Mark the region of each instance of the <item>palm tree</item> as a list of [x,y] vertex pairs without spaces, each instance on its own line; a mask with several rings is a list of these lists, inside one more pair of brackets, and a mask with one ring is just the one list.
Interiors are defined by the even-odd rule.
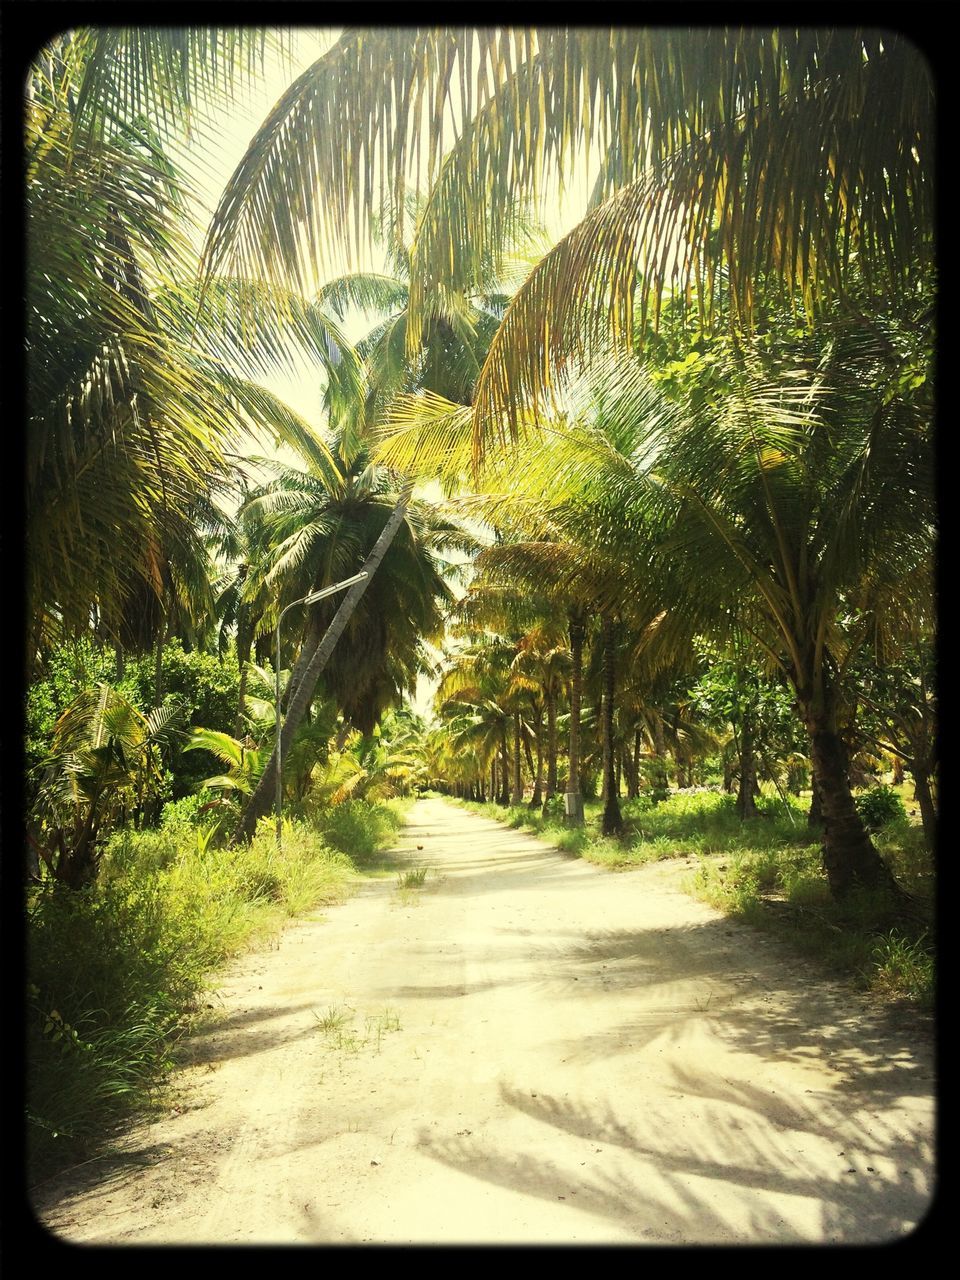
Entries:
[[463,741],[478,750],[488,764],[495,764],[497,752],[500,756],[499,791],[491,782],[491,799],[497,798],[502,805],[522,802],[521,749],[520,689],[513,675],[513,666],[518,650],[517,639],[487,631],[477,633],[472,622],[459,626],[469,637],[470,643],[447,657],[435,697],[435,704],[440,715],[469,716],[468,726],[463,726]]
[[[295,279],[306,259],[321,261],[337,247],[359,248],[385,196],[400,217],[411,181],[428,192],[412,248],[410,351],[419,343],[421,304],[441,288],[464,292],[500,253],[513,228],[519,196],[545,203],[556,198],[552,177],[568,177],[592,150],[604,156],[589,216],[544,259],[515,298],[487,358],[474,400],[478,450],[526,405],[536,406],[597,347],[632,341],[634,292],[654,316],[665,291],[687,299],[704,324],[714,315],[748,326],[759,279],[798,293],[809,315],[845,291],[851,272],[866,272],[896,293],[932,260],[934,87],[922,53],[892,30],[839,28],[554,28],[349,30],[293,84],[258,133],[225,192],[209,231],[206,258],[210,271],[230,262],[264,278]],[[451,120],[458,121],[453,145],[446,144]]]
[[[452,598],[445,577],[450,567],[444,556],[474,548],[475,538],[458,525],[440,516],[430,505],[411,498],[406,484],[399,499],[388,470],[370,463],[365,453],[345,449],[342,435],[333,440],[327,458],[317,454],[318,466],[307,471],[275,463],[276,479],[250,498],[244,511],[263,526],[271,542],[271,556],[263,564],[264,582],[275,598],[269,616],[275,616],[284,605],[326,585],[352,576],[363,566],[370,575],[349,610],[323,602],[307,610],[300,652],[289,677],[281,746],[284,756],[314,695],[321,672],[325,693],[335,701],[349,724],[369,735],[387,708],[398,703],[404,690],[411,690],[427,662],[422,642],[440,638],[444,612]],[[236,834],[245,836],[268,809],[275,786],[275,751],[269,760]],[[348,647],[333,647],[343,633]],[[383,571],[373,577],[382,560]]]
[[[39,56],[28,78],[26,124],[27,309],[26,314],[28,661],[32,664],[57,636],[88,630],[93,615],[100,637],[135,646],[153,642],[169,611],[184,608],[183,594],[203,578],[205,558],[196,515],[231,483],[227,449],[253,427],[300,437],[308,428],[274,397],[249,379],[288,342],[278,331],[277,315],[286,305],[274,295],[268,313],[261,304],[264,289],[211,281],[201,304],[190,232],[187,185],[169,160],[167,140],[183,121],[188,97],[199,110],[205,89],[229,79],[246,47],[259,47],[262,36],[84,29],[58,38]],[[299,348],[344,370],[344,346],[310,309],[292,302],[284,328]],[[244,294],[243,327],[234,324],[237,292]],[[203,66],[200,51],[220,54],[215,67]]]
[[623,524],[659,544],[652,552],[664,580],[686,596],[688,612],[713,617],[714,635],[725,615],[752,636],[790,683],[806,727],[825,820],[824,865],[834,895],[842,900],[857,886],[895,887],[856,813],[847,779],[847,758],[839,721],[847,672],[859,649],[896,603],[909,599],[914,582],[925,578],[933,544],[933,485],[927,410],[902,390],[902,360],[872,337],[839,325],[828,344],[816,344],[791,369],[781,365],[771,380],[768,363],[743,361],[732,369],[720,408],[670,410],[641,375],[617,379],[623,415],[637,425],[633,483],[634,499],[622,508]]

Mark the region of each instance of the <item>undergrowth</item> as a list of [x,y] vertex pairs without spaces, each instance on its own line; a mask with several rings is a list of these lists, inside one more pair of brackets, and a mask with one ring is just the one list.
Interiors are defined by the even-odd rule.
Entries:
[[97,883],[77,892],[49,880],[30,888],[27,901],[28,987],[26,1041],[28,1180],[32,1183],[98,1152],[122,1121],[155,1098],[173,1063],[175,1048],[213,975],[231,956],[279,931],[287,920],[318,906],[343,900],[365,859],[389,841],[401,820],[397,809],[358,801],[330,814],[323,827],[285,819],[281,854],[277,851],[273,819],[264,820],[251,844],[227,849],[222,833],[197,821],[194,811],[173,813],[157,830],[117,832],[107,843]]

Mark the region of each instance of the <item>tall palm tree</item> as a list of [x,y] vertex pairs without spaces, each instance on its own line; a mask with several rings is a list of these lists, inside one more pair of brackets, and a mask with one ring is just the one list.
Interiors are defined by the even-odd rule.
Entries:
[[[273,548],[262,568],[274,600],[269,616],[276,616],[284,605],[328,584],[350,578],[363,566],[371,574],[347,615],[342,604],[322,602],[306,609],[299,655],[289,676],[281,749],[285,755],[322,676],[325,693],[336,701],[347,723],[369,735],[385,710],[411,689],[427,664],[423,642],[440,638],[444,613],[452,598],[446,576],[452,568],[447,556],[474,548],[475,537],[422,501],[412,499],[406,484],[399,500],[390,472],[370,463],[366,454],[345,448],[342,435],[332,441],[328,457],[317,456],[319,466],[307,471],[274,463],[277,478],[251,497],[244,510],[263,525]],[[275,750],[267,765],[236,834],[244,837],[268,809],[275,789]],[[347,638],[347,647],[335,648],[330,636]]]

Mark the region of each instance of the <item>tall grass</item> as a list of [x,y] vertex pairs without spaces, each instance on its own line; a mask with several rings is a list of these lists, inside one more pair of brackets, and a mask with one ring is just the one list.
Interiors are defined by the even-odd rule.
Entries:
[[[367,804],[330,820],[328,834],[298,820],[284,822],[282,853],[278,854],[272,820],[265,821],[250,845],[225,849],[212,828],[197,825],[196,814],[178,814],[154,831],[116,833],[107,846],[97,884],[78,892],[49,881],[31,889],[27,903],[28,987],[26,1042],[28,1178],[33,1182],[97,1152],[119,1123],[151,1101],[171,1068],[176,1041],[188,1027],[202,993],[222,964],[242,949],[280,929],[285,921],[317,906],[342,900],[356,877],[356,867],[379,843],[387,843],[399,820],[397,813]],[[348,856],[354,839],[360,847],[357,862]]]
[[358,866],[365,866],[388,844],[403,824],[405,812],[413,801],[395,799],[385,802],[351,801],[316,811],[311,821],[330,847],[349,854]]

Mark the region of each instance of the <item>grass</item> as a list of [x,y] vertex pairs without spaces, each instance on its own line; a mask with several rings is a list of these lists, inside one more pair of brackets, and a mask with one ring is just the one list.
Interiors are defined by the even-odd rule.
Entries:
[[345,1006],[331,1008],[324,1017],[316,1016],[319,1029],[327,1036],[329,1046],[345,1054],[357,1054],[370,1047],[379,1055],[383,1038],[386,1034],[401,1031],[400,1015],[386,1007],[380,1014],[363,1015],[361,1027],[356,1018],[356,1010]]
[[[249,845],[227,850],[218,834],[176,816],[155,830],[115,833],[106,847],[97,884],[76,892],[49,880],[31,889],[27,905],[27,1174],[30,1185],[101,1151],[121,1124],[153,1104],[176,1061],[176,1044],[194,1020],[201,996],[230,957],[277,934],[292,917],[344,900],[379,845],[388,844],[402,819],[396,807],[355,804],[346,815],[330,816],[325,832],[305,821],[284,822],[282,852],[278,855],[272,819],[265,822]],[[361,850],[355,859],[348,854],[354,834]]]
[[402,889],[413,889],[423,887],[428,873],[428,868],[422,866],[400,873],[397,878],[398,887]]
[[717,792],[675,793],[656,806],[646,799],[622,803],[625,830],[619,838],[601,836],[601,802],[586,801],[584,827],[568,829],[559,815],[544,817],[538,809],[465,803],[467,809],[532,833],[565,851],[617,872],[662,859],[696,858],[698,866],[683,887],[716,908],[779,937],[833,975],[847,978],[879,999],[904,1001],[927,1011],[934,998],[933,867],[920,827],[908,821],[893,822],[872,838],[899,881],[919,905],[919,922],[905,923],[892,914],[889,902],[869,893],[855,894],[842,910],[833,901],[821,863],[819,839],[807,829],[806,803],[789,796],[787,805],[776,795],[759,800],[760,815],[742,822],[736,815],[733,796]]

